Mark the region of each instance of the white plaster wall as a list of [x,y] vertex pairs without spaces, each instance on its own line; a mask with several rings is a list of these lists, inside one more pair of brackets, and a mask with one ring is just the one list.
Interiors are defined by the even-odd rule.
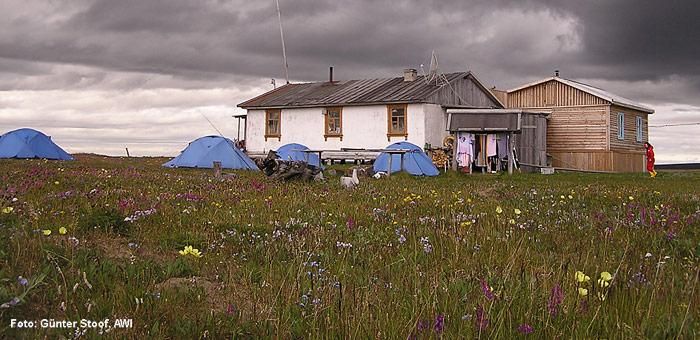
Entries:
[[[343,139],[333,138],[324,139],[324,117],[322,113],[323,108],[305,108],[283,109],[281,113],[281,140],[270,138],[266,141],[264,137],[265,129],[265,110],[248,110],[246,145],[250,152],[263,152],[276,149],[280,146],[289,143],[299,143],[307,146],[312,149],[337,150],[343,147],[354,148],[383,148],[394,142],[405,140],[404,137],[392,137],[390,142],[387,137],[387,105],[373,105],[369,106],[344,106],[342,119]],[[425,113],[424,104],[409,104],[407,108],[407,115],[408,141],[422,147],[425,143]]]
[[[443,139],[449,134],[446,130],[447,115],[444,109],[440,105],[432,104],[424,104],[423,106],[425,122],[425,143],[430,143],[434,147],[442,146]],[[422,147],[425,145],[419,145]]]

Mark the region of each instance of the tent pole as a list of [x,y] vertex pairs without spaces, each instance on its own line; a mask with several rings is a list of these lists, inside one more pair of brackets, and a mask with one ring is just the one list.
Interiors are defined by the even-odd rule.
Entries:
[[508,146],[509,150],[508,163],[508,174],[511,175],[513,174],[514,152],[513,151],[515,146],[514,143],[514,136],[513,132],[510,132],[508,136]]

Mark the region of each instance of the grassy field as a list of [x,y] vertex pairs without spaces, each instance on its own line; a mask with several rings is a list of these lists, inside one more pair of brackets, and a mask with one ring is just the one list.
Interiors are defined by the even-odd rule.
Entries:
[[[700,267],[700,172],[661,173],[655,180],[644,174],[473,175],[446,174],[436,178],[414,178],[402,175],[380,180],[364,179],[354,191],[341,189],[336,176],[324,183],[281,183],[269,181],[260,173],[240,172],[219,180],[210,171],[161,169],[162,159],[123,159],[81,156],[74,162],[0,160],[0,337],[17,338],[57,337],[174,338],[278,337],[287,338],[521,338],[700,338],[700,297],[698,275]],[[41,328],[40,319],[101,321],[108,318],[109,328]],[[37,321],[33,330],[12,328],[12,319]],[[133,328],[118,328],[113,319],[133,319]]]

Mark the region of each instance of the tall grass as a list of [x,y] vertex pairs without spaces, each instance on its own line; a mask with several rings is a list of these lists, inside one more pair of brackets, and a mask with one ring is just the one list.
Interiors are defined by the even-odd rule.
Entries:
[[[401,175],[382,180],[364,179],[356,190],[343,190],[335,177],[325,183],[282,183],[269,181],[258,173],[238,172],[219,181],[206,171],[162,169],[160,159],[114,159],[84,156],[74,162],[0,161],[0,305],[0,333],[8,337],[67,337],[103,335],[114,338],[168,337],[172,338],[227,337],[399,338],[462,337],[505,338],[697,338],[700,331],[698,280],[700,249],[700,216],[699,173],[663,173],[654,180],[642,174],[606,175],[577,174],[533,175],[461,175],[451,172],[436,178],[417,178]],[[63,320],[133,318],[133,329],[12,329],[10,319],[44,319]],[[202,257],[178,254],[187,245],[201,250]],[[602,271],[612,274],[608,287],[598,283]],[[590,277],[590,281],[578,283],[574,276],[580,270]],[[587,288],[587,296],[580,295],[578,288]]]

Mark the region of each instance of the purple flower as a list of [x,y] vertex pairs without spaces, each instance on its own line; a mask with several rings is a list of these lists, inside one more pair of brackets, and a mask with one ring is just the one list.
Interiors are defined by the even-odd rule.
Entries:
[[17,280],[20,285],[23,286],[27,286],[28,284],[28,280],[25,278],[21,276],[18,276]]
[[444,315],[442,314],[438,314],[436,317],[434,324],[434,331],[437,333],[442,333],[444,329]]
[[9,308],[16,305],[20,303],[21,301],[18,297],[14,297],[14,298],[7,302],[0,305],[0,309],[4,309]]
[[532,326],[526,323],[522,324],[518,327],[518,332],[519,332],[523,334],[531,334],[534,330]]
[[485,315],[483,307],[480,305],[478,305],[476,311],[475,323],[479,331],[483,331],[489,326],[489,322],[490,322],[486,315]]
[[429,322],[426,320],[420,320],[417,325],[417,328],[418,332],[421,332],[429,327]]
[[484,295],[489,301],[492,301],[495,297],[493,291],[493,290],[484,279],[481,279],[480,282],[481,288]]
[[672,241],[676,236],[676,234],[674,230],[670,230],[665,234],[666,238],[668,241]]
[[346,225],[349,230],[353,230],[355,225],[355,221],[352,217],[348,217],[347,220]]
[[559,308],[563,301],[564,297],[563,292],[559,284],[555,284],[551,291],[547,306],[549,312],[551,316],[555,316],[558,314]]

